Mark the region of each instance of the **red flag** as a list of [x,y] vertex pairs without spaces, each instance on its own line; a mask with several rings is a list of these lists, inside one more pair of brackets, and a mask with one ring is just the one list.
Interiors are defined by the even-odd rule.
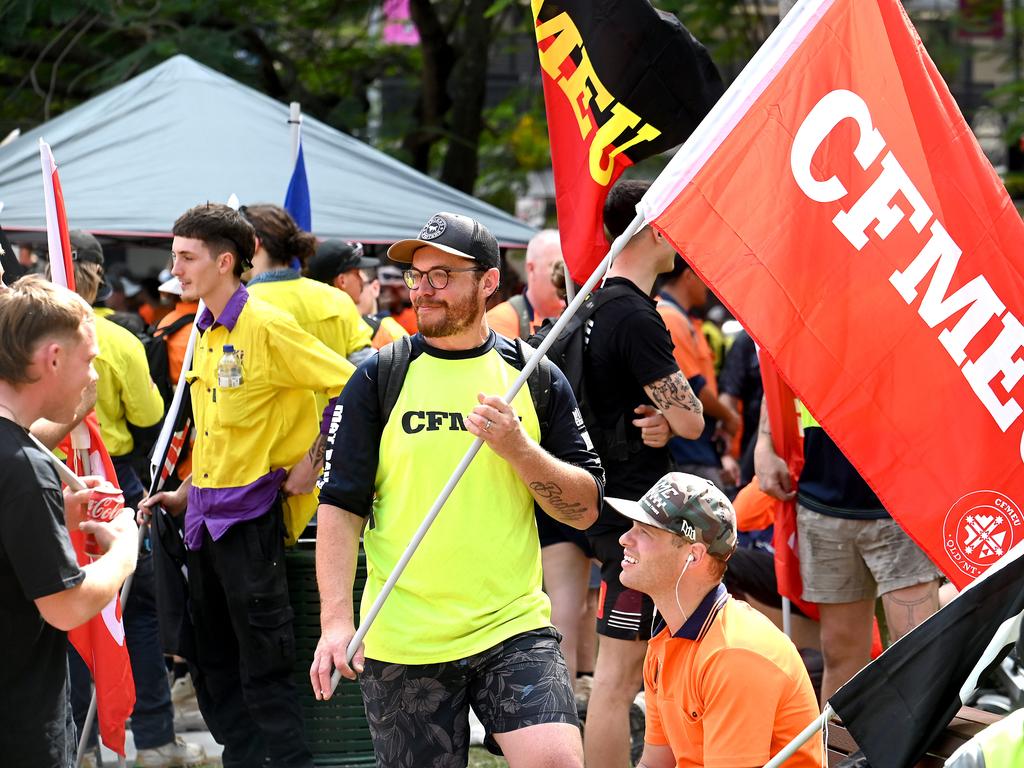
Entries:
[[[119,597],[115,597],[97,616],[69,633],[69,640],[90,669],[96,688],[99,728],[104,744],[122,756],[125,752],[125,724],[134,707],[135,689],[126,645]],[[49,254],[53,282],[74,290],[74,273],[65,208],[55,161],[49,146],[40,139]],[[117,486],[116,472],[101,438],[95,414],[91,413],[73,435],[65,439],[60,448],[68,458],[68,463],[78,475],[91,474],[102,476]],[[90,562],[84,551],[84,535],[79,531],[69,531],[80,566]]]
[[[69,640],[90,669],[96,689],[99,730],[104,744],[119,754],[125,755],[125,724],[135,705],[135,687],[126,645],[120,600],[116,596],[96,617],[69,632]],[[74,450],[70,436],[58,447],[68,458],[68,464],[76,474],[101,476],[114,485],[118,485],[116,473],[109,455],[103,445],[95,413],[90,413],[85,422],[89,436],[88,449]],[[91,563],[84,551],[84,533],[75,530],[70,532],[73,545],[80,565]]]
[[748,329],[788,383],[901,524],[958,587],[971,582],[1024,536],[1021,404],[1024,279],[1012,255],[1024,240],[1024,225],[897,0],[807,0],[791,12],[649,191],[641,205],[647,221],[665,234]]
[[583,284],[609,251],[603,229],[602,211],[607,192],[627,167],[643,159],[673,147],[687,137],[722,93],[721,79],[705,49],[674,16],[655,10],[647,0],[532,0],[549,131],[560,235],[564,259],[573,279]]
[[[779,376],[770,360],[760,349],[759,360],[764,392],[764,400],[771,429],[774,450],[786,463],[789,469],[792,487],[795,488],[804,463],[803,440],[795,397],[792,391]],[[808,616],[817,619],[818,613],[816,606],[803,600],[803,589],[799,566],[799,555],[796,524],[796,502],[775,500],[773,543],[775,554],[775,567],[779,594],[788,598]]]

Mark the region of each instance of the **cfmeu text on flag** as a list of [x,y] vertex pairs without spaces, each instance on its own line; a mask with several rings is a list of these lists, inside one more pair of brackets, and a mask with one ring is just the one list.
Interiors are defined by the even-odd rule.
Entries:
[[[812,173],[812,160],[824,141],[843,120],[852,119],[860,132],[852,155],[866,172],[881,155],[881,172],[857,200],[834,216],[833,224],[858,252],[868,243],[867,229],[873,224],[875,234],[884,241],[907,216],[897,195],[910,206],[909,223],[921,237],[921,249],[905,269],[893,271],[888,280],[908,305],[916,299],[925,276],[933,272],[917,311],[922,321],[931,329],[966,309],[952,328],[942,328],[936,338],[957,366],[975,394],[1002,432],[1006,432],[1018,419],[1024,410],[1011,395],[1002,400],[992,387],[993,380],[1001,375],[1001,385],[1008,395],[1024,375],[1024,362],[1016,356],[1024,346],[1024,325],[1006,306],[983,274],[978,274],[948,296],[962,251],[933,212],[892,151],[885,152],[887,144],[881,132],[874,127],[869,107],[859,95],[847,90],[833,90],[822,98],[807,115],[796,134],[790,156],[793,175],[801,190],[813,201],[830,204],[848,197],[848,190],[836,176],[818,181]],[[1003,328],[970,360],[966,349],[990,322],[999,318]],[[1024,460],[1024,438],[1019,449]]]

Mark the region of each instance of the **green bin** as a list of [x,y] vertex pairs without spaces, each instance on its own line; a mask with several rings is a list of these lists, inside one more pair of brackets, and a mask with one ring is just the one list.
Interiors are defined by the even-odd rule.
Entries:
[[[312,693],[309,678],[309,670],[320,634],[320,602],[315,570],[315,553],[312,543],[301,542],[287,552],[286,557],[290,596],[295,615],[294,624],[297,657],[294,678],[304,719],[306,737],[317,766],[374,767],[375,758],[359,686],[356,682],[343,679],[329,702],[316,701]],[[354,587],[354,603],[357,611],[356,622],[358,626],[358,608],[366,577],[365,558],[360,548]]]

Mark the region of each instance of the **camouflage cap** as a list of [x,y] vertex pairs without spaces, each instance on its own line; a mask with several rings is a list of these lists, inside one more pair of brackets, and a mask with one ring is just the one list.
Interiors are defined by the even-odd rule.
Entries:
[[606,501],[618,512],[627,518],[671,532],[693,542],[703,542],[711,554],[723,559],[730,557],[735,550],[737,542],[735,512],[727,497],[709,480],[690,474],[672,472],[662,477],[638,502],[606,497]]

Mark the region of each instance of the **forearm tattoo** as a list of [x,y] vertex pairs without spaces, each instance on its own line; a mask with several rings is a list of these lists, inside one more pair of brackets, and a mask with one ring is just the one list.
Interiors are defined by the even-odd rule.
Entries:
[[663,410],[675,407],[688,411],[700,412],[702,408],[700,401],[694,393],[688,382],[683,376],[681,372],[676,372],[650,385],[652,401],[657,408]]
[[531,482],[529,487],[534,497],[544,509],[563,522],[573,522],[584,518],[586,514],[585,506],[581,503],[568,501],[563,498],[563,491],[557,483]]
[[313,467],[317,468],[322,467],[324,462],[327,444],[327,435],[320,434],[310,449],[308,455]]
[[762,400],[759,418],[759,433],[769,438],[771,437],[771,429],[766,398],[763,398]]

